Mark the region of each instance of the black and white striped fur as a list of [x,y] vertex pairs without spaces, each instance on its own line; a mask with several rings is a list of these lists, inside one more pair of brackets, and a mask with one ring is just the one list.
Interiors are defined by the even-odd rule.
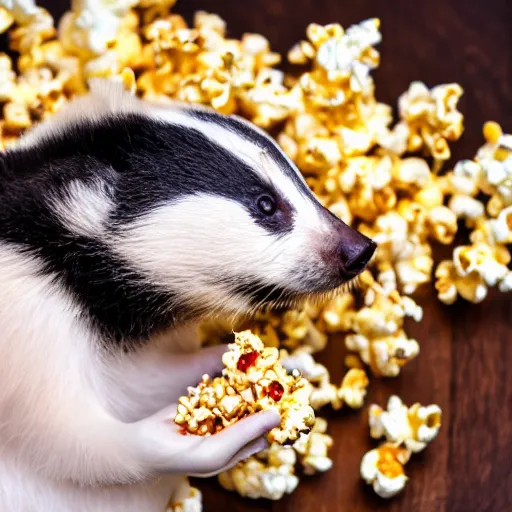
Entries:
[[284,304],[335,289],[362,271],[376,248],[372,242],[343,224],[315,200],[297,169],[265,133],[240,119],[178,104],[158,105],[143,103],[114,85],[95,84],[91,95],[74,101],[55,117],[30,132],[17,147],[0,157],[0,511],[162,511],[181,473],[212,474],[263,447],[262,435],[277,422],[273,412],[246,419],[224,435],[195,439],[179,436],[170,421],[176,399],[204,373],[220,370],[220,348],[196,351],[195,322],[206,315],[249,313],[262,306]]

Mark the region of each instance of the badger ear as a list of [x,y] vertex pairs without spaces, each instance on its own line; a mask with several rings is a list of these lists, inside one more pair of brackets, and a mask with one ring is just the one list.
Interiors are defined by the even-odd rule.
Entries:
[[82,122],[97,120],[108,114],[123,113],[144,113],[145,109],[144,103],[129,92],[125,90],[122,83],[111,80],[94,78],[89,81],[90,92],[86,95],[74,98],[49,119],[37,125],[19,140],[18,146],[23,147],[35,146],[43,140],[56,135],[65,130],[71,125]]
[[111,80],[104,78],[92,78],[88,80],[89,94],[99,100],[105,100],[107,101],[116,98],[122,98],[125,93],[129,94],[125,89],[121,81]]
[[116,112],[139,111],[142,109],[142,102],[131,93],[126,90],[122,82],[115,80],[100,78],[93,78],[88,81],[89,89],[89,100],[97,107],[104,108],[108,112]]

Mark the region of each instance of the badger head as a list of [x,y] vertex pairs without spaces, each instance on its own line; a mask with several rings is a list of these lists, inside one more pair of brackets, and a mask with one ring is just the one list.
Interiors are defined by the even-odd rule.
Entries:
[[[36,194],[42,194],[47,213],[31,212],[53,226],[27,226],[27,231],[48,230],[52,233],[30,242],[44,261],[48,272],[54,272],[84,307],[90,318],[107,332],[121,339],[148,337],[155,330],[199,315],[250,313],[263,306],[288,305],[307,297],[325,294],[352,280],[366,267],[376,248],[373,242],[344,223],[317,202],[297,168],[266,133],[236,116],[223,116],[207,109],[172,103],[159,105],[142,102],[113,86],[95,85],[92,94],[75,102],[27,136],[5,161],[5,166],[30,166],[42,175]],[[50,237],[53,248],[42,248]]]

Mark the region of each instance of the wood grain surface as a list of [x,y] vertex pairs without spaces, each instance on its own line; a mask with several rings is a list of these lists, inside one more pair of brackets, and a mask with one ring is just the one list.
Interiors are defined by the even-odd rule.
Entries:
[[[437,301],[432,286],[428,286],[416,297],[426,313],[422,323],[409,325],[408,333],[419,340],[421,347],[420,357],[407,366],[399,379],[372,381],[368,401],[384,405],[391,393],[397,393],[407,402],[438,403],[444,412],[444,422],[440,435],[424,453],[414,457],[407,467],[410,481],[405,491],[390,502],[379,499],[359,480],[359,465],[362,455],[373,446],[368,433],[366,408],[359,412],[326,413],[335,442],[332,452],[335,467],[325,475],[304,478],[297,491],[279,502],[245,500],[221,489],[214,479],[196,482],[204,493],[204,511],[360,512],[364,511],[423,512],[512,512],[512,375],[511,296],[492,294],[482,305],[456,304],[448,308]],[[484,121],[493,119],[512,131],[512,0],[262,0],[250,2],[239,0],[180,0],[175,10],[191,21],[194,11],[201,9],[220,14],[227,21],[230,35],[236,37],[245,32],[261,33],[268,37],[274,50],[284,53],[303,36],[307,24],[338,22],[345,26],[376,16],[382,19],[383,42],[380,46],[382,64],[375,74],[378,100],[396,105],[396,100],[412,80],[422,80],[429,85],[457,81],[466,90],[460,105],[466,120],[466,133],[454,149],[454,158],[471,157],[482,142],[481,127]],[[343,376],[343,340],[334,339],[319,359],[329,367],[336,382]],[[67,2],[47,0],[40,3],[58,15],[68,8]]]

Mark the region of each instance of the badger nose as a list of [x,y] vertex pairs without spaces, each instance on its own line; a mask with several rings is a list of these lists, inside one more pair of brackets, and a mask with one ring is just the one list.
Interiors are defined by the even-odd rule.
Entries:
[[363,271],[371,259],[377,247],[376,243],[367,237],[349,227],[344,225],[341,242],[339,246],[339,255],[342,271],[352,277]]
[[342,257],[342,263],[345,271],[351,275],[356,275],[364,270],[371,259],[377,247],[376,243],[371,240],[367,239],[366,243],[361,245],[353,256],[348,258],[344,254]]

